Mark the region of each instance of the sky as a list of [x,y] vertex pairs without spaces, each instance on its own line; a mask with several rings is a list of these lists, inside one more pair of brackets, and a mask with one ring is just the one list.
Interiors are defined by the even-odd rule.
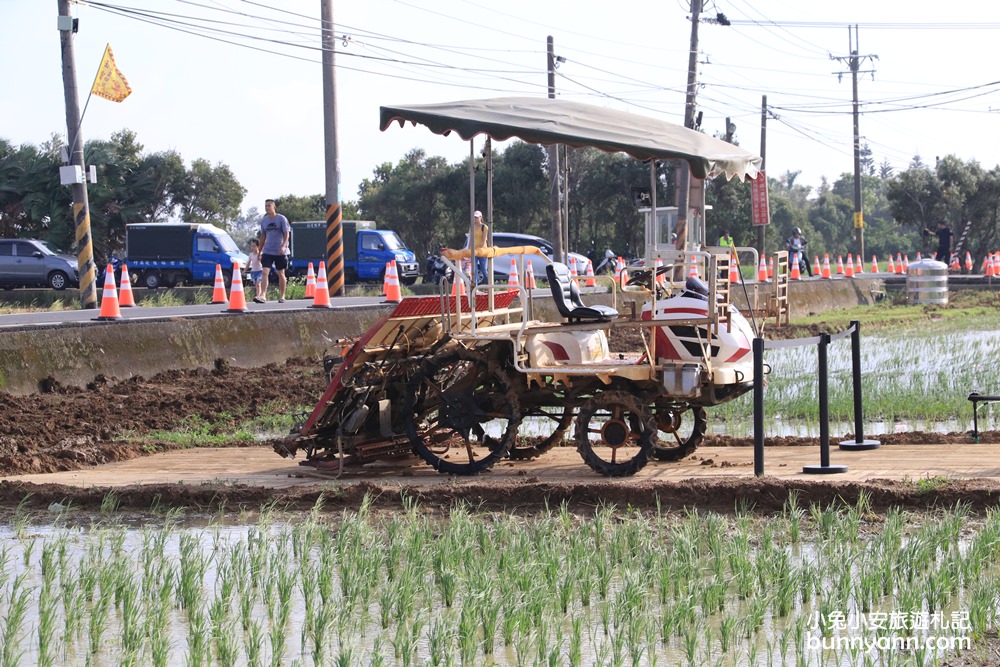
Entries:
[[[926,165],[949,153],[991,169],[1000,163],[1000,74],[995,44],[1000,26],[1000,3],[972,0],[955,11],[948,5],[897,0],[842,0],[832,3],[779,0],[708,0],[699,27],[697,108],[706,134],[723,134],[728,117],[740,146],[760,154],[762,97],[767,95],[766,168],[769,177],[798,172],[795,184],[814,187],[853,171],[852,83],[847,58],[853,47],[859,55],[860,134],[876,162],[903,171],[918,154]],[[337,128],[341,200],[357,200],[358,187],[381,163],[396,163],[413,148],[458,163],[469,155],[469,144],[456,137],[438,137],[422,126],[379,128],[379,107],[517,95],[546,96],[546,37],[551,36],[560,62],[555,83],[558,96],[682,124],[691,32],[690,3],[682,0],[605,2],[590,0],[332,0],[336,32]],[[227,165],[247,190],[242,209],[262,209],[265,197],[321,195],[325,190],[324,136],[320,30],[321,0],[113,0],[70,5],[80,25],[74,43],[84,140],[105,139],[127,127],[148,153],[176,150],[188,165],[196,158]],[[0,25],[5,25],[0,93],[0,137],[16,144],[43,144],[52,134],[67,135],[56,0],[0,0]],[[87,95],[107,43],[134,92],[120,104]]]

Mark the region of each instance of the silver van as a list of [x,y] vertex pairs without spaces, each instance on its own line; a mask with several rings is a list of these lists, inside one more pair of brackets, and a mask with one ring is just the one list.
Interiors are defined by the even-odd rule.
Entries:
[[30,239],[0,239],[0,285],[4,288],[45,286],[57,290],[62,290],[79,284],[79,274],[77,258],[64,253],[45,241]]

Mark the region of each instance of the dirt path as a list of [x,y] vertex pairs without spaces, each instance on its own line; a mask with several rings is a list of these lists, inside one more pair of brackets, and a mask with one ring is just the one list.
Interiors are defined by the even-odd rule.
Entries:
[[[252,370],[218,364],[214,371],[177,371],[119,382],[98,378],[86,389],[65,388],[50,382],[46,393],[23,397],[0,394],[0,502],[10,508],[31,493],[31,504],[69,500],[79,505],[98,504],[112,487],[121,499],[138,511],[158,502],[207,507],[223,503],[250,505],[273,501],[295,505],[311,504],[322,493],[329,502],[353,504],[367,493],[376,493],[385,503],[398,503],[404,491],[440,504],[462,497],[478,503],[523,507],[564,501],[593,506],[602,501],[650,507],[658,503],[731,510],[738,501],[764,508],[779,507],[790,490],[814,499],[852,496],[867,488],[879,502],[919,506],[963,500],[981,508],[996,502],[999,484],[1000,446],[1000,432],[983,433],[980,446],[971,446],[968,434],[899,433],[878,437],[886,446],[874,452],[840,453],[834,446],[832,463],[849,465],[848,475],[801,475],[801,466],[820,463],[816,439],[768,438],[766,479],[754,479],[751,441],[711,436],[690,459],[676,464],[651,464],[635,478],[608,481],[591,473],[571,447],[554,451],[534,462],[503,462],[490,473],[473,478],[448,478],[412,458],[362,469],[349,469],[340,480],[330,480],[275,455],[268,442],[242,443],[231,438],[238,424],[311,406],[327,384],[319,361],[297,360]],[[185,430],[216,436],[218,448],[189,450],[157,436],[157,432]],[[896,447],[909,444],[926,444],[934,447]]]

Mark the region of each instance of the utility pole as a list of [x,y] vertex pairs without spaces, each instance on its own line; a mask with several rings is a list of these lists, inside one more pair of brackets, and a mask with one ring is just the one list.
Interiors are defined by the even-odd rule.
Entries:
[[[561,217],[559,153],[557,144],[553,144],[547,147],[550,190],[549,204],[552,221],[554,256],[558,261],[564,261],[567,256],[563,254],[564,248]],[[552,36],[547,36],[547,71],[548,99],[555,99],[555,78],[556,58],[554,52],[554,40]]]
[[342,210],[340,196],[340,176],[337,133],[337,118],[335,68],[335,36],[334,31],[333,0],[321,0],[322,60],[323,104],[325,147],[325,196],[327,205],[326,220],[326,250],[328,281],[328,288],[331,296],[344,296],[345,288],[343,250]]
[[[695,120],[697,77],[698,31],[699,22],[702,5],[702,0],[691,0],[691,32],[686,97],[684,115],[684,128],[695,129]],[[676,229],[677,239],[676,243],[679,250],[685,249],[687,237],[688,217],[691,206],[689,201],[690,185],[690,165],[685,161],[681,161],[677,169],[678,195],[677,199],[678,217]],[[694,242],[702,242],[704,238],[694,239]]]
[[[852,76],[853,122],[854,195],[855,204],[854,217],[855,238],[858,254],[864,257],[864,227],[862,201],[862,188],[861,155],[859,120],[858,77],[861,61],[878,59],[877,55],[859,55],[858,38],[858,25],[853,25],[853,36],[848,26],[850,55],[846,57],[835,57],[831,55],[831,59],[848,62],[849,69]],[[874,70],[868,70],[864,72],[874,75]],[[838,72],[838,77],[842,77],[843,72]]]
[[89,202],[86,182],[80,114],[76,76],[75,55],[73,47],[77,23],[70,13],[70,0],[58,0],[58,26],[60,36],[67,129],[69,158],[69,165],[78,167],[78,176],[72,184],[73,214],[76,250],[78,261],[81,306],[85,309],[97,309],[96,279],[89,211]]
[[[767,98],[765,94],[762,96],[761,117],[760,153],[761,161],[760,171],[765,173],[766,178],[765,166],[766,152],[766,131],[767,109]],[[758,230],[758,248],[760,257],[765,257],[765,233],[766,225],[760,224]]]

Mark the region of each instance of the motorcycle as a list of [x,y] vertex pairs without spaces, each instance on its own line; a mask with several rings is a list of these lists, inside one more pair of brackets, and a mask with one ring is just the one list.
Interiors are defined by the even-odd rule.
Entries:
[[613,275],[615,272],[617,256],[611,249],[606,249],[604,259],[595,267],[594,272],[598,275],[603,274]]
[[453,279],[453,272],[451,268],[447,266],[440,255],[431,253],[427,255],[424,261],[424,268],[422,282],[425,284],[438,284],[442,279],[446,279],[450,281]]

